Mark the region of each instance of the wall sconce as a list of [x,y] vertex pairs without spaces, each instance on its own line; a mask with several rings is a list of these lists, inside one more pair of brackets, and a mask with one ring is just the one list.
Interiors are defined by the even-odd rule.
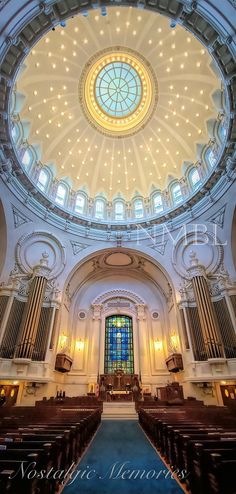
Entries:
[[66,347],[68,338],[65,334],[63,334],[59,336],[59,342],[58,347],[59,345],[60,350],[62,350]]
[[162,349],[162,341],[158,339],[155,339],[154,342],[154,347],[156,351],[161,351]]
[[172,348],[173,351],[176,352],[178,347],[179,339],[178,341],[178,336],[176,334],[172,334],[170,337]]
[[80,339],[76,341],[76,349],[79,351],[83,351],[84,347],[84,341]]

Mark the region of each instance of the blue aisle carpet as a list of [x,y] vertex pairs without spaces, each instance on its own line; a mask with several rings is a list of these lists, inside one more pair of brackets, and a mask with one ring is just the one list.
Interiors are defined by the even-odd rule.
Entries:
[[105,421],[102,424],[96,436],[88,450],[72,475],[68,483],[63,490],[63,494],[151,494],[183,494],[183,491],[176,481],[171,478],[171,473],[168,474],[168,470],[155,451],[147,439],[137,421]]

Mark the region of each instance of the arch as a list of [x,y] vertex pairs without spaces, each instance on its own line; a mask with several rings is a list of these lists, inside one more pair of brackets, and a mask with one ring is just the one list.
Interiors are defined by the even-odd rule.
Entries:
[[121,298],[125,298],[136,304],[141,304],[145,305],[145,303],[143,299],[135,293],[130,291],[124,290],[113,290],[102,293],[98,298],[97,296],[92,303],[92,305],[100,304],[104,304],[106,302],[110,299],[119,297]]
[[[142,271],[148,282],[148,280],[156,286],[162,295],[163,299],[167,302],[171,293],[175,304],[175,295],[174,282],[169,273],[157,259],[151,248],[147,248],[141,250],[137,249],[124,247],[118,251],[121,252],[126,253],[137,257],[138,263],[141,257],[143,261],[147,261],[153,265],[153,276],[150,275],[143,270]],[[81,258],[68,274],[61,288],[62,292],[62,297],[65,297],[69,286],[70,288],[70,295],[71,301],[78,289],[78,285],[77,280],[74,287],[73,286],[74,280],[76,280],[77,274],[81,268],[84,272],[87,263],[91,262],[90,276],[94,278],[94,267],[97,263],[96,259],[98,255],[106,257],[108,253],[117,252],[117,248],[115,247],[107,249],[105,244],[100,248],[96,246],[96,250],[92,250],[85,255],[81,251]],[[136,269],[131,272],[137,276],[138,270]],[[143,300],[138,302],[142,304],[146,302]],[[81,274],[79,278],[82,284],[84,283],[81,279]],[[107,271],[103,271],[105,277]]]

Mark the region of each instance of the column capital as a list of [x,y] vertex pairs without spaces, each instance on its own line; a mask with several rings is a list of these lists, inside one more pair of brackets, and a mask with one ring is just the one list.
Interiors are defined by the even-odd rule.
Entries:
[[103,306],[102,304],[92,304],[93,314],[93,319],[97,320],[101,319],[101,313]]
[[146,319],[145,308],[145,304],[136,304],[137,314],[137,316],[138,320],[142,320]]

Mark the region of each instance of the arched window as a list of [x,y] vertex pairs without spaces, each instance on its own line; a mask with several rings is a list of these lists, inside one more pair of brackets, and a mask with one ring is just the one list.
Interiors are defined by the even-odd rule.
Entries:
[[227,133],[226,125],[224,121],[223,121],[219,127],[219,136],[221,141],[224,141],[226,139]]
[[198,168],[192,168],[189,174],[189,180],[191,185],[194,191],[195,190],[199,187],[199,186],[201,183],[201,181],[199,173],[197,169]]
[[20,136],[20,131],[18,125],[15,123],[13,123],[12,125],[11,134],[14,142],[15,144],[18,140]]
[[132,318],[126,315],[113,315],[106,318],[105,337],[105,361],[104,370],[105,374],[114,374],[115,370],[121,369],[126,374],[134,374],[134,363],[133,340]]
[[57,188],[55,199],[55,202],[63,206],[65,203],[66,198],[66,194],[67,190],[66,191],[66,186],[62,184],[59,184]]
[[123,202],[120,201],[118,202],[119,201],[115,202],[114,211],[115,209],[115,219],[116,221],[123,220],[124,218],[124,206]]
[[45,191],[47,187],[49,180],[49,176],[48,172],[43,169],[42,168],[39,174],[37,184],[38,188],[39,188],[43,191]]
[[85,199],[83,195],[79,194],[77,194],[75,204],[75,212],[80,213],[78,214],[83,214],[84,212],[85,203]]
[[157,194],[156,193],[153,199],[153,202],[154,212],[158,214],[159,213],[163,211],[163,205],[162,198],[160,193]]
[[29,168],[29,167],[32,162],[32,158],[33,160],[32,153],[28,150],[30,149],[26,149],[22,156],[22,160],[21,158],[22,163],[25,168]]
[[175,205],[181,202],[182,200],[182,193],[181,188],[179,184],[175,184],[172,188],[172,197],[174,205]]
[[212,149],[209,149],[206,154],[206,157],[208,162],[211,167],[213,167],[215,165],[217,160],[216,159],[215,155]]
[[136,199],[134,203],[134,214],[135,218],[142,218],[144,216],[143,201],[140,199]]
[[104,201],[100,199],[97,199],[95,203],[95,218],[100,219],[104,219],[105,207]]

